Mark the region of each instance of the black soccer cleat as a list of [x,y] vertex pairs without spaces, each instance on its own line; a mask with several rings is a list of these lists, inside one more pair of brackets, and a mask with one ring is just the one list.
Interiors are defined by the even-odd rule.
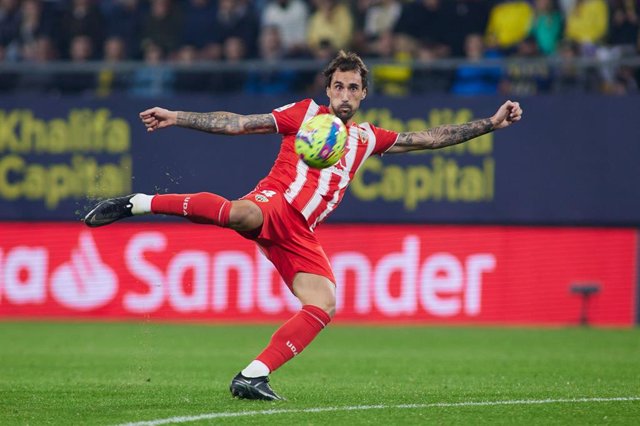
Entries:
[[135,194],[131,194],[127,196],[108,199],[102,201],[85,216],[83,220],[88,227],[97,227],[106,225],[125,218],[133,216],[132,209],[133,205],[130,201]]
[[230,386],[231,394],[235,397],[243,399],[262,400],[267,400],[271,401],[280,400],[284,400],[284,398],[276,394],[270,386],[268,376],[264,376],[253,378],[244,377],[240,372],[232,379]]

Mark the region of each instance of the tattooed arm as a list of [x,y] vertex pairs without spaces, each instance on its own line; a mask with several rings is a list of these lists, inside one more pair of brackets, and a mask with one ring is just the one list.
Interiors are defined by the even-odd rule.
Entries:
[[396,142],[386,153],[399,153],[417,150],[432,149],[437,149],[461,143],[477,137],[497,129],[504,128],[521,119],[522,115],[522,110],[518,102],[506,101],[499,109],[493,117],[456,125],[445,125],[418,132],[404,132],[399,134]]
[[155,107],[140,113],[140,117],[149,132],[174,125],[178,126],[212,133],[230,135],[256,134],[277,133],[274,117],[270,114],[243,115],[227,112],[213,112],[203,113],[176,111],[172,111],[157,107]]

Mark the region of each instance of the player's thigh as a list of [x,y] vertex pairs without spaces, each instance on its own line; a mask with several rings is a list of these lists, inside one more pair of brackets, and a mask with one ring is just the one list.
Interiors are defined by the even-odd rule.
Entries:
[[257,205],[251,201],[242,199],[232,201],[229,217],[229,227],[237,231],[245,232],[257,229],[261,227],[264,221],[262,210]]
[[336,299],[335,292],[335,285],[325,276],[310,273],[300,272],[294,276],[292,287],[293,292],[304,305],[308,304],[320,307],[332,317],[335,312]]

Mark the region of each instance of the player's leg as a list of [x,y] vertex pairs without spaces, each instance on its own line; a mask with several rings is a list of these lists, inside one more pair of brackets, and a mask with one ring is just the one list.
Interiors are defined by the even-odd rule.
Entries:
[[320,275],[305,273],[297,273],[293,281],[293,292],[303,304],[301,310],[292,317],[273,334],[267,347],[239,374],[232,380],[231,391],[234,396],[252,399],[268,399],[272,400],[281,399],[268,385],[268,375],[300,353],[307,347],[330,321],[334,314],[336,302],[335,293],[335,285],[326,277]]
[[245,199],[255,203],[263,211],[263,224],[258,235],[251,233],[242,233],[245,237],[268,244],[261,244],[262,251],[276,268],[289,288],[303,304],[301,310],[294,315],[273,334],[268,345],[253,361],[232,380],[230,388],[232,394],[241,398],[274,400],[281,399],[269,386],[269,374],[301,352],[330,321],[335,309],[335,281],[329,261],[315,235],[309,228],[303,216],[292,207],[278,191],[263,190],[246,195]]
[[293,292],[303,304],[302,309],[291,318],[274,333],[268,346],[256,359],[264,364],[271,373],[305,349],[331,320],[335,312],[335,286],[328,278],[319,275],[304,273],[298,273],[293,282]]
[[101,202],[85,216],[84,220],[87,225],[93,227],[102,226],[131,216],[149,214],[163,214],[184,217],[196,223],[211,224],[234,229],[240,231],[246,231],[256,229],[262,225],[263,219],[262,212],[255,204],[245,200],[231,201],[216,194],[203,192],[194,194],[166,194],[153,196],[144,194],[133,194],[128,196],[108,199]]

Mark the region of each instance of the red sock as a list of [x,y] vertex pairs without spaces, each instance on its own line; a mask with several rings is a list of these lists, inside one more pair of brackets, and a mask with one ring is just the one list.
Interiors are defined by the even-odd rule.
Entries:
[[195,223],[209,224],[213,224],[224,227],[228,226],[231,205],[230,201],[216,194],[202,192],[194,194],[176,194],[156,195],[152,198],[151,205],[151,211],[155,214],[165,214],[185,217]]
[[269,368],[270,372],[274,371],[303,350],[332,319],[324,310],[316,306],[310,305],[304,305],[301,310],[277,330],[273,335],[269,344],[256,359],[264,363]]

